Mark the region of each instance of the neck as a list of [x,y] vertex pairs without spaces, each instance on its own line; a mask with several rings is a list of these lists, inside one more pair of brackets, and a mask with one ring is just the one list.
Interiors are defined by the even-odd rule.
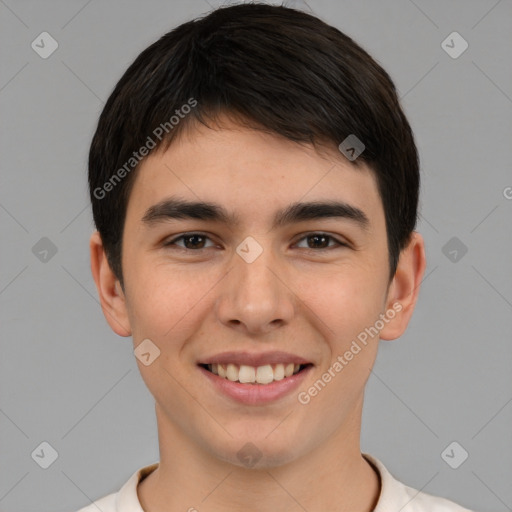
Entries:
[[141,504],[145,512],[169,512],[181,510],[192,510],[204,508],[212,512],[234,512],[242,509],[251,512],[270,510],[277,512],[321,509],[339,512],[372,512],[377,504],[381,486],[378,474],[361,454],[359,442],[361,407],[350,421],[345,422],[345,427],[328,438],[314,450],[306,453],[283,464],[267,459],[259,469],[246,468],[221,460],[191,441],[190,432],[182,432],[157,406],[157,414],[160,449],[160,463],[157,469],[140,483],[137,490]]

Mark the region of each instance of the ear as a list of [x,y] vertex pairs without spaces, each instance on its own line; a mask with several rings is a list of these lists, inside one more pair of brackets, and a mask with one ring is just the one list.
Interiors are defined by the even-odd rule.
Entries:
[[127,312],[125,297],[120,285],[120,283],[111,269],[107,259],[99,232],[95,230],[90,239],[90,250],[91,270],[99,294],[100,302],[105,318],[114,332],[121,336],[126,337],[131,335],[129,319]]
[[[388,290],[386,302],[386,311],[394,311],[395,314],[380,332],[380,338],[386,340],[392,340],[398,338],[404,333],[412,315],[418,296],[426,265],[426,261],[423,237],[418,232],[413,232],[407,246],[401,251],[396,271]],[[391,318],[390,314],[386,315]]]

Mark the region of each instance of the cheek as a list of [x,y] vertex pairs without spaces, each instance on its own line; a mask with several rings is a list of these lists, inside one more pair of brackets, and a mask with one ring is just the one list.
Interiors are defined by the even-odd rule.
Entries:
[[326,428],[344,420],[361,397],[378,352],[379,336],[374,326],[382,310],[385,284],[376,282],[371,273],[363,274],[353,272],[350,278],[345,273],[343,278],[339,275],[322,281],[325,293],[319,293],[318,288],[312,291],[309,285],[309,292],[302,297],[313,313],[310,317],[312,325],[324,338],[323,349],[325,356],[321,360],[318,378],[312,387],[301,390],[311,399],[312,406],[319,417],[323,417],[326,404],[332,404],[332,422],[323,426]]
[[347,267],[337,273],[330,272],[326,275],[317,275],[313,283],[309,280],[303,281],[301,298],[313,313],[317,320],[315,324],[324,332],[326,339],[330,339],[332,343],[338,343],[344,345],[366,328],[375,323],[381,312],[385,297],[386,286],[378,274],[367,268]]
[[130,277],[130,318],[135,344],[145,338],[150,338],[166,351],[179,350],[181,342],[192,336],[200,323],[207,307],[211,307],[211,298],[208,294],[219,280],[221,276],[211,272],[203,272],[199,274],[197,270],[173,267],[169,265],[139,261],[132,266],[135,270]]

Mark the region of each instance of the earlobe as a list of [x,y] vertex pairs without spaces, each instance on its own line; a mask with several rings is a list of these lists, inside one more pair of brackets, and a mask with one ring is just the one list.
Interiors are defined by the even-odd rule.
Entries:
[[405,331],[412,315],[418,296],[426,265],[426,261],[423,237],[418,232],[413,232],[407,246],[401,251],[399,260],[395,274],[389,287],[386,305],[386,311],[394,310],[396,313],[380,332],[380,338],[386,340],[392,340],[401,336]]
[[91,271],[97,288],[101,306],[105,317],[108,323],[114,332],[120,336],[126,337],[131,335],[131,331],[127,311],[125,297],[117,278],[111,269],[107,259],[99,232],[95,231],[91,236],[90,241],[90,249]]

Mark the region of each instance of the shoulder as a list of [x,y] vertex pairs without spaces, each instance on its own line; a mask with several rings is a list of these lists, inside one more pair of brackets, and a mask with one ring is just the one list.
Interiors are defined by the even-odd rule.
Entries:
[[127,511],[136,512],[144,512],[139,501],[137,491],[137,487],[140,481],[141,481],[158,467],[159,463],[155,462],[134,472],[118,492],[113,493],[103,497],[95,501],[89,505],[77,511],[78,512],[123,512]]
[[409,503],[404,507],[403,512],[474,512],[448,499],[422,492],[402,484],[401,484],[407,497],[410,499]]
[[399,510],[402,512],[474,512],[448,499],[432,495],[415,489],[406,485],[398,480],[391,474],[380,460],[367,454],[362,455],[373,467],[380,477],[381,483],[381,492],[374,512],[389,512],[389,510]]
[[77,511],[78,512],[98,512],[99,509],[103,512],[116,512],[116,497],[117,493],[113,493],[99,499],[87,506]]

